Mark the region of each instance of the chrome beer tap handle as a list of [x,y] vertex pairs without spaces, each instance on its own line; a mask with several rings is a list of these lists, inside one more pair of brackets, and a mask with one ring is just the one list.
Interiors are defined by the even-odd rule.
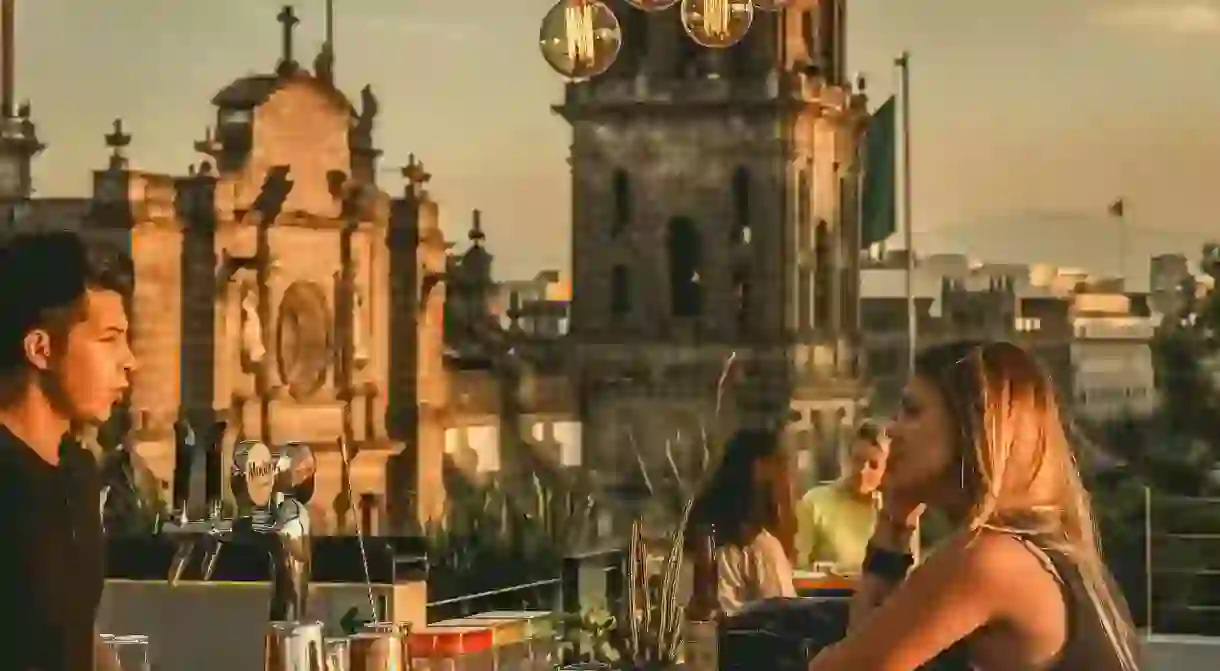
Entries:
[[270,610],[270,619],[274,621],[297,621],[305,616],[312,572],[311,521],[307,506],[294,498],[285,498],[276,509],[273,536],[274,542],[271,551],[273,593]]
[[307,505],[313,495],[317,468],[316,459],[311,448],[303,443],[290,443],[277,450],[275,488],[279,500],[273,511],[273,534],[276,542],[272,551],[274,595],[271,606],[271,620],[294,621],[305,617],[312,574],[312,519]]
[[232,540],[233,523],[229,520],[212,519],[208,520],[183,521],[171,520],[162,524],[159,533],[175,539],[177,546],[175,553],[171,561],[167,579],[171,586],[176,585],[198,550],[202,547],[201,567],[204,580],[210,580],[220,552],[224,544]]
[[304,616],[312,573],[312,526],[307,504],[313,495],[316,461],[311,448],[301,443],[290,443],[273,452],[261,443],[242,443],[235,455],[232,477],[232,487],[240,508],[248,513],[236,520],[233,529],[233,541],[257,546],[267,552],[271,563],[272,594],[270,604],[270,620],[275,621],[294,621]]
[[182,575],[194,552],[195,544],[193,538],[179,541],[169,569],[167,580],[171,587],[176,586]]

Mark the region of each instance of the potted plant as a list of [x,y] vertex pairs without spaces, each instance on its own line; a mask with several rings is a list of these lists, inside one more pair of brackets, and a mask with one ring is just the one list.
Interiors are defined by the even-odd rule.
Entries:
[[650,571],[651,545],[644,537],[642,521],[638,519],[633,523],[629,553],[625,561],[625,593],[620,612],[613,617],[595,612],[586,614],[567,623],[592,644],[586,652],[569,656],[568,665],[560,668],[570,670],[603,668],[621,671],[667,671],[686,668],[682,661],[684,609],[680,599],[679,580],[684,558],[683,550],[686,523],[694,501],[686,503],[678,527],[666,539],[667,546],[659,572]]

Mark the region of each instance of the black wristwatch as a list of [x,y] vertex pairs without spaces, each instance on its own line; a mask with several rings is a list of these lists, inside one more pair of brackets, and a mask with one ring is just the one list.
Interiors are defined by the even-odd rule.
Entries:
[[904,580],[914,563],[914,558],[912,554],[886,550],[869,543],[866,549],[866,553],[862,569],[864,573],[873,575],[891,582],[898,582]]

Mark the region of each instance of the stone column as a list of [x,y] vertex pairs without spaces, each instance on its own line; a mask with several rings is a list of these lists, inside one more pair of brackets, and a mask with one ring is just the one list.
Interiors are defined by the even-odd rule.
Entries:
[[157,478],[166,482],[171,481],[174,462],[174,436],[172,425],[178,415],[181,402],[182,271],[181,262],[182,228],[174,213],[174,186],[168,177],[133,174],[131,179],[143,181],[142,188],[133,192],[143,192],[144,201],[131,203],[130,248],[135,274],[135,290],[131,305],[131,346],[139,366],[133,377],[130,403],[134,426],[133,447]]

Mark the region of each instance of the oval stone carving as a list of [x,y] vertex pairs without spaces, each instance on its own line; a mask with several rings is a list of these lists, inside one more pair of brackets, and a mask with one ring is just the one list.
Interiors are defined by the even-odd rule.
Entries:
[[293,397],[299,399],[309,396],[319,390],[324,384],[333,359],[331,350],[330,317],[325,292],[315,283],[302,281],[291,284],[285,292],[279,308],[277,335],[277,350],[280,375]]

